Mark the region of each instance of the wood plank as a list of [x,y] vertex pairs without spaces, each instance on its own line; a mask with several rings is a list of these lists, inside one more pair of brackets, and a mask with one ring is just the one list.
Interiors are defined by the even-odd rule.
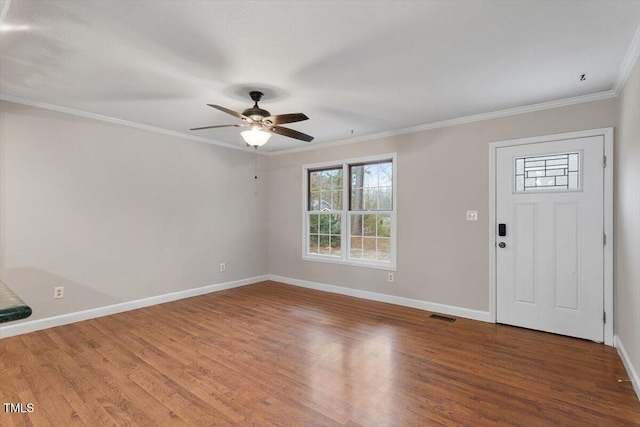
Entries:
[[294,287],[274,282],[265,282],[0,340],[0,395],[3,401],[34,403],[37,412],[28,414],[0,413],[0,424],[5,425],[282,425],[406,426],[411,425],[480,426],[585,425],[640,426],[640,405],[630,385],[616,381],[627,376],[615,349],[600,344],[518,328],[463,319],[450,324],[431,319],[428,312]]

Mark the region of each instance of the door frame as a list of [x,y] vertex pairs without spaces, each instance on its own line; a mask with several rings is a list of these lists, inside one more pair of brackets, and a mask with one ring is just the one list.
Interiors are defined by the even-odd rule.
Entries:
[[490,292],[489,303],[489,311],[491,322],[497,323],[497,299],[496,250],[497,241],[496,222],[497,201],[496,186],[496,157],[498,148],[541,143],[595,136],[604,136],[604,155],[606,159],[606,167],[604,167],[604,232],[606,236],[606,245],[604,245],[604,311],[606,318],[604,326],[604,344],[614,346],[614,321],[613,262],[614,250],[613,217],[613,180],[614,174],[613,127],[603,128],[518,139],[492,142],[489,145],[489,229]]

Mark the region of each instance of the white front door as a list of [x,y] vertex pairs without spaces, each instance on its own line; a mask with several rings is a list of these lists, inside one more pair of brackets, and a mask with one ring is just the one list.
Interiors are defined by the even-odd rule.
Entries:
[[604,338],[603,302],[604,284],[604,210],[603,135],[496,148],[496,260],[497,322],[602,342]]

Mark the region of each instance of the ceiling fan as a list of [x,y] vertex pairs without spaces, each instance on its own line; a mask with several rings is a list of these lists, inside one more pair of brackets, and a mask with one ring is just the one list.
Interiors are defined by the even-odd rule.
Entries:
[[291,123],[308,120],[308,117],[302,113],[296,113],[276,115],[272,115],[267,111],[259,107],[258,102],[262,99],[263,93],[259,91],[252,91],[248,94],[254,102],[254,106],[239,113],[218,105],[206,104],[209,106],[243,120],[244,123],[208,126],[189,129],[190,131],[216,128],[231,127],[250,127],[250,130],[242,131],[241,135],[247,144],[256,148],[265,144],[273,133],[308,142],[310,142],[315,138],[311,136],[292,129],[280,126],[282,124]]

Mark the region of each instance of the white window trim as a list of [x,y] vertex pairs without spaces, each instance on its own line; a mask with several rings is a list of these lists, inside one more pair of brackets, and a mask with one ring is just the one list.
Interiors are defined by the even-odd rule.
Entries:
[[[393,271],[396,271],[397,253],[397,173],[397,153],[388,153],[386,154],[338,160],[330,162],[326,162],[302,165],[302,172],[303,179],[302,194],[302,260],[354,266]],[[383,262],[367,260],[351,259],[347,256],[350,252],[350,240],[348,236],[348,224],[350,211],[348,207],[350,182],[349,165],[359,163],[379,162],[385,160],[391,160],[393,164],[392,177],[392,195],[393,211],[373,211],[374,214],[390,214],[391,220],[391,257],[390,262]],[[341,214],[341,227],[343,231],[341,235],[341,257],[328,255],[312,254],[307,253],[308,245],[308,220],[309,216],[308,203],[309,170],[328,168],[331,167],[342,167],[343,173],[343,209],[339,211],[314,211],[310,213]]]

